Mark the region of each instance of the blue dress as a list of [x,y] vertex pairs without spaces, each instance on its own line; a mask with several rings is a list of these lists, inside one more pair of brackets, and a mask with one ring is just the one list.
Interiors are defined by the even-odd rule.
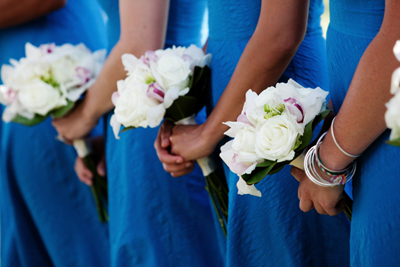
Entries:
[[[1,123],[0,179],[1,183],[1,266],[97,266],[109,266],[108,226],[99,222],[93,198],[89,188],[79,181],[74,170],[76,154],[73,148],[55,140],[57,134],[49,119],[37,126],[29,127],[14,123]],[[92,0],[69,0],[65,7],[48,15],[19,26],[0,30],[0,64],[6,64],[10,58],[18,59],[25,55],[24,46],[28,41],[37,46],[43,43],[53,42],[59,45],[66,43],[76,44],[82,42],[92,50],[105,48],[105,37],[104,24],[98,4]]]
[[[333,217],[318,215],[315,210],[304,214],[299,208],[297,192],[299,183],[290,175],[290,167],[286,167],[277,174],[267,177],[256,186],[264,195],[260,198],[248,195],[238,195],[236,185],[238,178],[236,174],[230,172],[228,179],[229,193],[229,210],[226,266],[289,266],[349,266],[349,223],[343,214]],[[253,33],[256,27],[260,13],[261,1],[249,1],[209,0],[209,39],[207,51],[213,55],[211,66],[212,73],[213,101],[215,105],[229,81],[244,49]],[[328,82],[325,52],[325,44],[320,26],[320,16],[323,11],[322,0],[311,0],[308,21],[306,36],[284,74],[286,78],[292,78],[304,86],[328,88]]]
[[[111,266],[172,266],[222,266],[222,259],[216,239],[216,233],[208,195],[205,189],[205,182],[198,167],[193,174],[178,178],[174,178],[165,172],[157,156],[153,145],[159,128],[140,128],[121,133],[121,140],[116,140],[110,126],[107,124],[106,149],[107,172],[109,187],[109,221],[111,253]],[[191,0],[171,0],[166,41],[165,47],[176,45],[187,46],[193,43],[200,46],[200,34],[206,3],[205,1]],[[117,10],[118,1],[102,1],[107,13]],[[109,40],[110,48],[117,42],[118,38],[114,36]],[[107,14],[110,19],[119,17],[115,14]],[[106,121],[109,125],[110,113]],[[117,23],[110,21],[114,26]]]
[[[399,192],[400,184],[398,172],[398,160],[400,156],[400,148],[384,144],[389,138],[389,131],[385,131],[363,154],[358,160],[358,168],[353,181],[353,194],[354,200],[350,242],[351,266],[375,267],[386,266],[398,266],[400,259],[400,227],[400,197]],[[331,0],[330,7],[331,21],[327,36],[327,46],[331,94],[335,111],[339,110],[346,94],[359,61],[365,50],[378,32],[381,26],[385,10],[385,0]]]

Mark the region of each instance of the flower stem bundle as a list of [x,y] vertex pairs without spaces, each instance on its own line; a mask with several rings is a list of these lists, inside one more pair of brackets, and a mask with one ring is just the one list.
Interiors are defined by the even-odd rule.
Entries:
[[[194,117],[205,105],[210,82],[211,72],[208,66],[211,60],[211,54],[205,55],[201,49],[192,45],[188,47],[174,47],[163,50],[147,51],[140,59],[130,54],[122,55],[122,62],[128,74],[126,79],[117,82],[118,91],[113,94],[112,100],[115,106],[114,113],[110,122],[116,138],[119,139],[120,128],[125,127],[121,132],[139,127],[158,127],[164,118],[176,124],[196,124]],[[226,236],[227,206],[228,200],[227,187],[224,177],[217,171],[211,157],[197,160],[199,165],[206,179],[207,189],[224,233]]]

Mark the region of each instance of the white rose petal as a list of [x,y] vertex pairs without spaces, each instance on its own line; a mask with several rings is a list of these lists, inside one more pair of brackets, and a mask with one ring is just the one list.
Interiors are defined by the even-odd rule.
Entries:
[[[120,96],[117,101],[116,106],[114,111],[117,119],[120,123],[126,127],[142,127],[146,128],[149,124],[147,120],[148,109],[157,105],[157,102],[147,97],[146,93],[148,86],[143,83],[136,82],[130,84],[123,90],[119,90]],[[121,83],[118,84],[121,86]]]
[[25,86],[20,90],[18,94],[18,98],[23,107],[27,109],[28,111],[42,115],[47,115],[51,111],[55,109],[63,106],[67,104],[66,100],[62,97],[59,91],[48,84],[38,79],[36,80],[32,80],[29,84]]
[[400,138],[400,94],[399,92],[386,104],[387,110],[385,114],[385,119],[388,129],[389,127],[392,131],[391,130],[390,140],[394,140]]
[[179,88],[179,89],[183,89],[187,87],[189,83],[189,76],[191,72],[189,63],[184,61],[181,57],[167,54],[159,58],[158,62],[151,62],[151,69],[158,84],[166,91],[175,86]]
[[239,176],[239,179],[237,183],[238,193],[240,195],[245,195],[247,194],[259,197],[262,197],[262,193],[253,185],[249,185],[244,181],[242,177]]
[[257,125],[256,139],[255,150],[258,156],[265,159],[273,161],[277,160],[279,162],[293,159],[295,152],[294,154],[293,148],[296,143],[299,134],[296,130],[295,123],[291,118],[285,115],[279,115],[271,118],[267,120],[263,123]]
[[400,68],[398,68],[393,72],[391,82],[391,88],[390,90],[391,94],[396,94],[399,90],[400,92]]
[[400,60],[400,40],[399,40],[397,41],[396,42],[396,43],[393,49],[394,54],[399,62]]

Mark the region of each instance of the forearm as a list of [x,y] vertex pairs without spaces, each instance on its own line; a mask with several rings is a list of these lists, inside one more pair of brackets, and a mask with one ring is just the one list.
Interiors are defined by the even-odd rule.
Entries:
[[61,8],[66,4],[66,0],[17,0],[19,1],[11,0],[0,0],[0,10],[3,11],[0,17],[0,28],[4,28],[18,25],[40,17],[52,12]]
[[[376,139],[386,130],[384,116],[386,109],[385,105],[391,97],[390,90],[391,75],[398,64],[392,52],[395,42],[399,37],[399,33],[391,30],[385,30],[384,24],[381,30],[366,50],[360,61],[342,106],[337,116],[334,126],[334,131],[335,137],[339,145],[347,152],[354,155],[361,154]],[[354,158],[345,156],[336,146],[329,131],[322,145],[320,152],[322,160],[327,167],[336,170],[345,168]]]
[[[272,10],[265,14],[261,14],[257,27],[254,33],[246,47],[239,61],[230,81],[212,113],[207,120],[204,134],[207,134],[217,142],[223,137],[223,133],[229,128],[221,123],[228,121],[234,121],[240,113],[243,107],[245,100],[245,93],[250,89],[258,93],[270,86],[274,86],[285,70],[296,52],[299,45],[304,37],[307,23],[308,1],[297,1],[292,8],[295,10],[287,19],[278,20],[273,13],[275,3],[270,6],[264,6],[265,9],[269,8]],[[279,11],[284,13],[289,12],[285,7],[279,6]]]
[[[109,111],[114,107],[111,98],[113,92],[117,91],[117,81],[126,78],[126,71],[125,71],[121,61],[121,56],[125,53],[132,53],[136,55],[140,53],[141,48],[133,49],[126,45],[118,41],[109,55],[95,83],[89,89],[83,102],[84,108],[88,116],[96,120]],[[137,50],[135,54],[135,50]]]
[[120,0],[121,27],[121,34],[120,39],[114,47],[106,61],[100,74],[95,84],[90,88],[84,101],[85,109],[91,117],[97,119],[114,107],[111,101],[111,97],[113,92],[117,91],[117,81],[126,78],[126,72],[121,60],[121,56],[126,53],[132,54],[138,58],[149,50],[162,49],[165,39],[167,13],[169,1],[161,0],[141,0],[136,2],[125,0]]

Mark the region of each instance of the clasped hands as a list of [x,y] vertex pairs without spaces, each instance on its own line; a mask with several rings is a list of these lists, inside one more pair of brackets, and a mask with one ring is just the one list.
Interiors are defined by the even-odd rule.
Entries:
[[217,143],[209,138],[206,137],[203,130],[204,128],[204,124],[198,125],[175,125],[171,122],[166,120],[161,125],[156,139],[154,145],[158,158],[162,163],[165,171],[170,173],[173,177],[177,177],[185,175],[191,172],[194,167],[195,160],[210,155],[214,150]]
[[[165,121],[161,126],[154,144],[158,156],[163,165],[164,169],[174,177],[178,177],[190,173],[194,167],[194,160],[207,156],[213,152],[218,142],[203,135],[204,124],[200,125],[174,125],[170,121]],[[318,213],[323,214],[327,214],[333,216],[342,212],[345,206],[345,201],[343,198],[343,186],[339,186],[332,188],[324,188],[313,184],[307,176],[304,171],[293,167],[291,173],[299,182],[298,197],[300,201],[299,206],[302,211],[307,212],[315,208]]]

